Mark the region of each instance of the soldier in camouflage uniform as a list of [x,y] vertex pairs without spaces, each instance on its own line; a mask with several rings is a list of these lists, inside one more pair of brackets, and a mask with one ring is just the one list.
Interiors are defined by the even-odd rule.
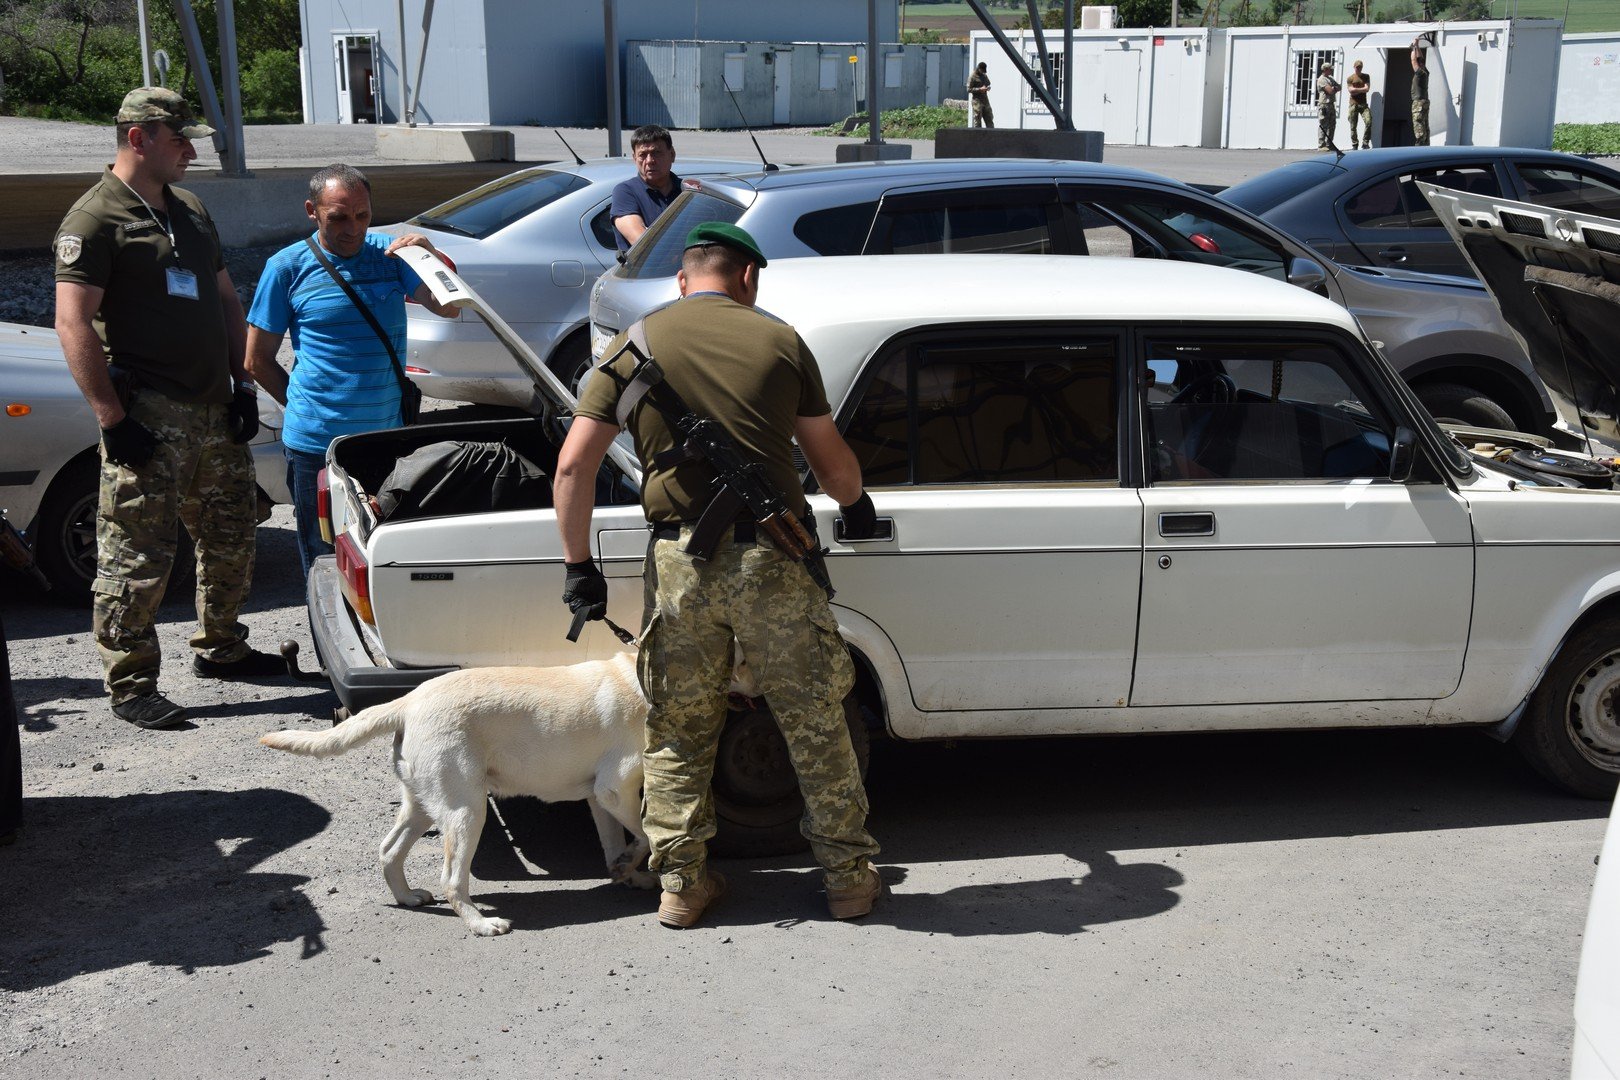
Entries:
[[258,678],[285,672],[279,659],[250,649],[238,614],[248,593],[253,568],[256,490],[248,442],[258,429],[257,398],[244,366],[245,323],[212,221],[196,196],[170,186],[181,179],[196,154],[190,139],[212,134],[180,95],[162,88],[140,88],[127,95],[119,112],[117,160],[67,214],[56,238],[56,325],[68,365],[102,429],[93,626],[115,715],[142,728],[175,727],[185,711],[156,691],[160,660],[154,621],[176,554],[177,519],[196,541],[198,631],[191,639],[194,673],[205,678]]
[[1430,145],[1429,115],[1430,111],[1429,90],[1429,76],[1422,36],[1414,39],[1410,52],[1410,57],[1413,74],[1410,91],[1413,134],[1413,145],[1424,146]]
[[991,85],[987,72],[987,64],[981,61],[970,75],[966,88],[970,99],[972,115],[972,128],[994,129],[993,111],[988,96]]
[[1331,148],[1337,116],[1337,96],[1340,91],[1340,84],[1333,76],[1333,65],[1325,62],[1320,68],[1319,76],[1316,81],[1317,107],[1319,122],[1319,150],[1327,150]]
[[[853,667],[824,592],[742,515],[708,560],[696,560],[683,549],[712,495],[713,472],[703,461],[668,457],[678,441],[654,407],[642,401],[624,417],[644,468],[643,505],[654,534],[649,562],[656,575],[653,613],[643,633],[637,669],[648,703],[643,821],[651,843],[650,867],[662,880],[659,920],[670,927],[691,926],[726,886],[722,876],[706,868],[706,842],[716,833],[711,783],[736,641],[783,732],[807,807],[801,827],[823,869],[831,915],[855,918],[870,912],[884,885],[869,860],[879,849],[865,828],[867,801],[840,702],[853,686]],[[708,223],[691,230],[679,280],[683,299],[644,320],[647,343],[671,386],[697,412],[723,425],[747,455],[760,462],[795,514],[805,515],[804,494],[790,454],[795,438],[823,488],[843,505],[846,537],[871,536],[876,512],[862,488],[859,465],[834,425],[814,357],[791,327],[753,310],[763,258],[749,234],[730,224]],[[589,552],[595,473],[619,428],[618,402],[635,362],[622,334],[608,349],[609,361],[586,386],[558,463],[554,494],[568,567],[564,601],[589,618],[605,617],[607,587]]]

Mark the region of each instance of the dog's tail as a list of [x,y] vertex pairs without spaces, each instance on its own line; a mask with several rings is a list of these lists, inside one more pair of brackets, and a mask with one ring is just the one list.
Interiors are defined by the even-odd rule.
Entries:
[[365,709],[326,732],[313,732],[286,730],[264,734],[259,741],[269,747],[307,756],[326,757],[339,755],[360,744],[385,734],[401,730],[404,722],[405,702],[404,697]]

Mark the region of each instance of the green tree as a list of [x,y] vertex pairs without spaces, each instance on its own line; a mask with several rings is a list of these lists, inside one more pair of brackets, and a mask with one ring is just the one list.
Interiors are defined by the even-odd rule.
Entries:
[[296,117],[301,116],[301,89],[299,65],[296,52],[288,49],[268,49],[258,53],[242,74],[243,107],[245,114],[257,117],[273,118]]

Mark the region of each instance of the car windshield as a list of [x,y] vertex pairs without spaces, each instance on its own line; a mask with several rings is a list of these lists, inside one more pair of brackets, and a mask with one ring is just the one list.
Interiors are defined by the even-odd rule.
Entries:
[[478,239],[483,239],[568,194],[588,185],[588,181],[576,175],[548,170],[534,170],[500,178],[446,202],[410,220],[412,224],[439,229]]
[[1262,213],[1329,179],[1332,174],[1341,171],[1339,167],[1326,161],[1311,160],[1291,163],[1220,191],[1219,197],[1231,203],[1256,213]]
[[744,207],[705,191],[686,190],[659,217],[628,253],[624,273],[630,279],[671,277],[680,269],[686,237],[693,227],[708,222],[735,223],[743,213]]

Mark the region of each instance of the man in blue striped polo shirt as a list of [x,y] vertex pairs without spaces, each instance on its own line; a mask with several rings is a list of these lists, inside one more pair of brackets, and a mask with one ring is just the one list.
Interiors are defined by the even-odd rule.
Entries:
[[[383,341],[305,241],[299,241],[273,255],[260,278],[248,318],[247,365],[252,376],[287,409],[282,436],[294,506],[300,555],[306,576],[314,559],[333,550],[320,536],[315,484],[330,442],[338,436],[399,426],[401,419],[401,393],[393,362]],[[412,233],[394,238],[367,234],[371,218],[370,183],[359,169],[336,163],[313,174],[305,209],[316,228],[315,242],[383,328],[402,364],[406,353],[406,297],[443,317],[454,317],[457,309],[439,306],[414,272],[393,253],[406,245],[435,250],[427,237]],[[290,377],[275,360],[283,338],[290,329],[295,362]]]

